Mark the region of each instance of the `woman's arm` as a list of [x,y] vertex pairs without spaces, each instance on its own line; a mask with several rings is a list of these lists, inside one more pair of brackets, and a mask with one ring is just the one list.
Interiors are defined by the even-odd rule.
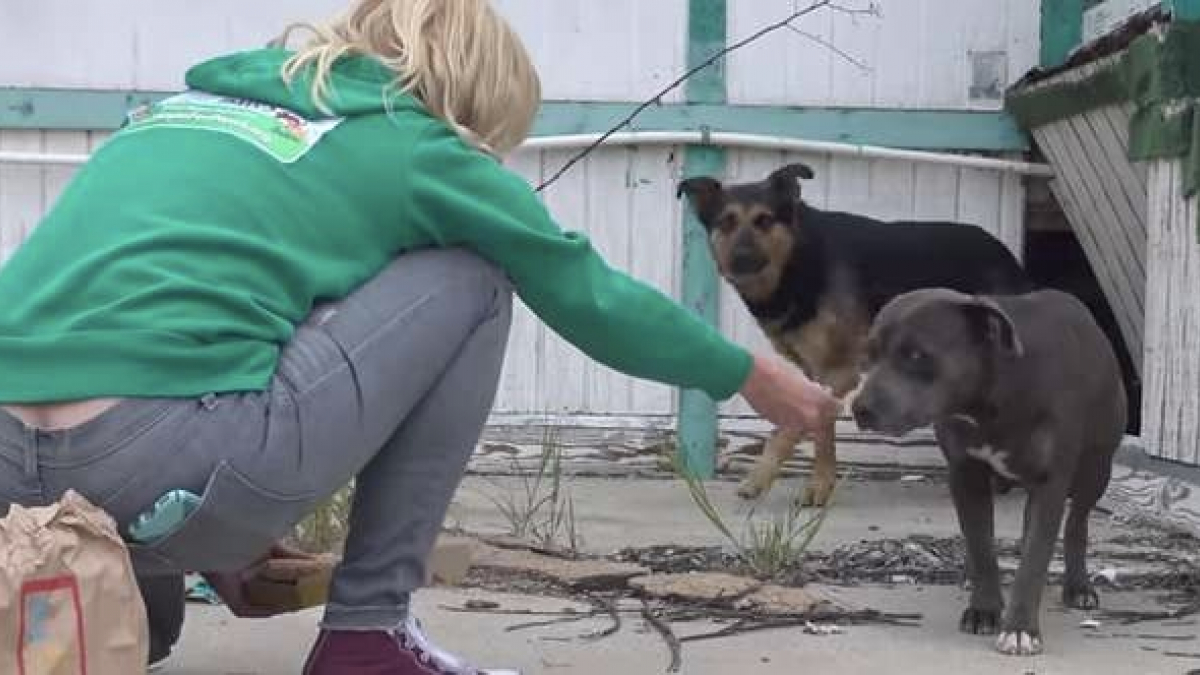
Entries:
[[835,413],[835,404],[827,394],[795,368],[773,354],[752,355],[662,293],[607,264],[583,234],[562,231],[526,182],[491,158],[464,145],[451,131],[438,129],[426,134],[413,149],[406,177],[408,209],[416,224],[441,245],[464,245],[496,263],[510,275],[521,298],[543,322],[590,357],[628,375],[676,386],[703,390],[719,401],[740,392],[759,413],[783,427],[811,428],[819,416]]

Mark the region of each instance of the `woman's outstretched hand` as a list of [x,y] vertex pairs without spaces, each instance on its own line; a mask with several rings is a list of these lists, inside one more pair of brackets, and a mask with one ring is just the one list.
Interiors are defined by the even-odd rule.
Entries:
[[751,371],[740,392],[753,409],[775,425],[808,434],[839,413],[840,404],[828,391],[807,377],[802,371],[776,355],[767,353],[756,353]]

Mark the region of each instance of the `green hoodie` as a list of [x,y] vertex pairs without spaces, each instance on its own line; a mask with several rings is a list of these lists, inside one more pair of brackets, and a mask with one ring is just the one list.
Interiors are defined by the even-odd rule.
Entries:
[[344,297],[406,250],[463,245],[497,264],[509,275],[519,296],[547,325],[591,357],[626,374],[704,391],[720,401],[737,392],[749,372],[750,355],[657,291],[606,265],[584,235],[561,231],[527,183],[492,158],[471,148],[411,97],[395,96],[385,105],[391,73],[372,58],[347,58],[335,66],[329,118],[313,105],[305,78],[288,88],[279,75],[286,51],[265,49],[224,56],[195,66],[186,74],[190,96],[138,112],[82,167],[44,220],[0,272],[0,402],[38,402],[104,396],[196,396],[211,392],[262,390],[270,384],[280,350],[316,303]]

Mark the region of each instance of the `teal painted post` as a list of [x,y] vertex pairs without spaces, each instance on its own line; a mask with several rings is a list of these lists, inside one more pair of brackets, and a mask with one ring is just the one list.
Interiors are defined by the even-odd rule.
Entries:
[[1183,20],[1196,20],[1200,19],[1200,0],[1169,0],[1172,11],[1175,18]]
[[[717,403],[701,391],[681,390],[679,398],[678,433],[682,463],[690,474],[700,479],[710,479],[716,474]],[[684,304],[711,325],[718,323],[718,284],[716,272],[708,250],[706,232],[688,209],[684,209],[682,228],[682,294]],[[726,0],[689,0],[687,66],[694,67],[726,46]],[[686,85],[686,95],[689,103],[722,104],[726,102],[725,68],[721,62],[696,74]],[[707,146],[690,146],[685,150],[684,176],[705,175],[721,175],[725,166],[725,152],[719,148]],[[701,369],[705,364],[695,364]]]
[[1083,21],[1084,0],[1042,0],[1040,36],[1041,36],[1040,63],[1042,67],[1053,67],[1064,63],[1071,50],[1081,42]]

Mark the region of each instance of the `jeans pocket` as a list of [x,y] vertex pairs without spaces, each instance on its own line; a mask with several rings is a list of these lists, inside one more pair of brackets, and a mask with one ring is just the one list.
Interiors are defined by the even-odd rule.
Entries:
[[294,526],[307,515],[317,500],[315,494],[285,495],[263,489],[223,460],[213,472],[196,509],[187,516],[176,530],[154,542],[129,544],[130,555],[139,574],[164,574],[188,571],[211,572],[230,572],[243,569],[265,554],[272,545],[287,535]]

